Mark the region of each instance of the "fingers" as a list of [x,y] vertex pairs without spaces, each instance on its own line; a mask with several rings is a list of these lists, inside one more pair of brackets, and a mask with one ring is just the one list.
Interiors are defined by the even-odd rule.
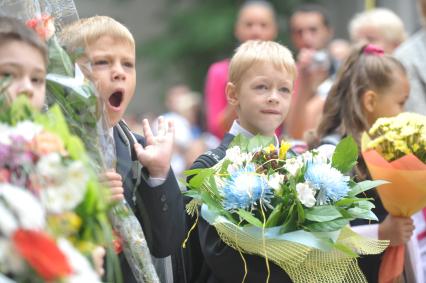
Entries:
[[159,116],[158,118],[157,135],[158,136],[164,136],[166,133],[166,124],[164,118],[165,117]]
[[120,201],[124,199],[124,190],[122,186],[118,187],[111,187],[110,190],[111,194],[110,199],[112,201]]
[[147,119],[143,119],[143,130],[144,134],[147,144],[153,144],[154,140],[154,136],[152,132],[151,128]]
[[167,131],[168,133],[173,135],[174,137],[175,129],[173,121],[169,120],[171,121],[168,121],[168,127]]
[[104,265],[104,258],[106,254],[106,252],[105,248],[99,246],[95,248],[92,253],[92,257],[95,267],[95,269],[98,275],[101,277],[104,275],[105,271],[103,267]]
[[99,181],[103,183],[113,181],[122,181],[122,176],[113,170],[108,170],[99,176]]

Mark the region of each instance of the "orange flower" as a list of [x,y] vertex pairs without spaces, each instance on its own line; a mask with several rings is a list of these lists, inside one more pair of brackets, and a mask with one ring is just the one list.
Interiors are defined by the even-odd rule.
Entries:
[[55,29],[53,21],[53,17],[48,15],[42,15],[41,17],[28,20],[26,23],[27,26],[32,29],[38,34],[41,39],[45,40],[49,40],[53,35],[55,33]]
[[50,281],[66,277],[72,273],[72,269],[67,259],[60,249],[57,246],[54,240],[44,233],[36,231],[19,229],[13,234],[13,241],[15,246],[19,253],[40,276],[47,281]]
[[67,152],[65,150],[64,144],[60,138],[60,137],[55,134],[54,134],[47,132],[41,132],[40,134],[36,135],[32,141],[31,142],[30,147],[31,151],[32,151],[39,155],[46,155],[50,153],[56,152],[61,154],[62,155],[67,155]]

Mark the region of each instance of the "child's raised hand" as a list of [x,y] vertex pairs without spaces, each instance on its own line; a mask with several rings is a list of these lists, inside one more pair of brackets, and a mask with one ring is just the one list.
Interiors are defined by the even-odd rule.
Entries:
[[142,165],[148,169],[150,177],[157,178],[166,178],[170,169],[170,164],[174,143],[174,127],[172,122],[166,123],[163,117],[160,116],[158,120],[158,129],[157,136],[153,135],[152,131],[147,119],[143,119],[143,128],[147,146],[143,147],[136,142],[135,147],[138,159]]
[[413,220],[409,217],[396,217],[389,214],[385,219],[379,226],[379,240],[390,240],[390,246],[396,246],[404,244],[409,241],[413,233],[414,229]]
[[124,191],[123,187],[122,178],[119,174],[112,170],[108,171],[107,171],[100,175],[99,180],[101,184],[109,188],[110,190],[110,201],[120,201],[124,199]]

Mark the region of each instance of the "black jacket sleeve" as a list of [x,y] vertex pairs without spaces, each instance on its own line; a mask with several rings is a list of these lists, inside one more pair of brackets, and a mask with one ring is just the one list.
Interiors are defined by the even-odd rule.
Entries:
[[[166,179],[161,185],[155,187],[151,187],[148,182],[149,174],[145,168],[142,171],[142,176],[141,181],[136,191],[136,214],[142,224],[143,229],[147,238],[148,244],[151,252],[154,256],[159,258],[168,256],[177,251],[181,245],[184,237],[185,223],[185,214],[182,195],[176,179],[172,170],[170,170]],[[145,144],[144,140],[138,136],[138,143]]]

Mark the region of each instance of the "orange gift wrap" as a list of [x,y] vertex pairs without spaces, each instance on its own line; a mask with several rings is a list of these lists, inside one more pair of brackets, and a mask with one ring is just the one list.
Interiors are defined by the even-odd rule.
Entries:
[[[409,217],[421,210],[426,206],[426,164],[412,153],[407,154],[395,160],[391,161],[386,160],[379,152],[374,149],[367,149],[367,145],[371,140],[367,134],[362,135],[362,155],[369,171],[373,179],[379,179],[389,181],[389,183],[379,186],[377,190],[381,200],[386,210],[392,215],[396,216]],[[402,274],[404,266],[405,246],[401,245],[387,248],[383,257],[379,272],[379,283],[389,283],[393,282]]]

